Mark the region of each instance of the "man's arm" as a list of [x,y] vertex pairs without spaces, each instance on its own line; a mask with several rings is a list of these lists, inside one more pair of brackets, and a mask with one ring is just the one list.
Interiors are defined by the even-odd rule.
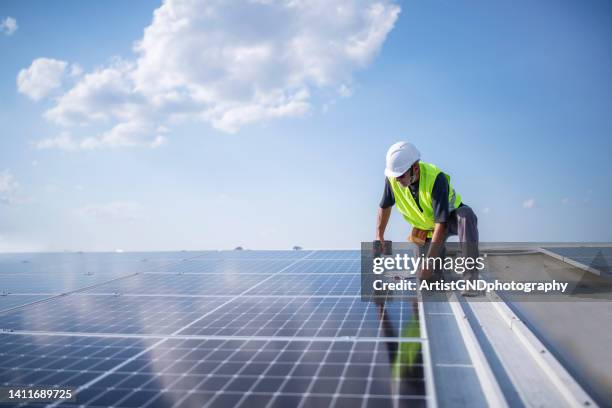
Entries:
[[376,240],[384,241],[384,235],[388,221],[390,217],[392,207],[384,208],[379,207],[378,210],[377,217]]
[[434,257],[438,256],[443,245],[445,241],[446,227],[446,223],[436,223],[434,229],[433,234],[431,239],[431,243],[428,252],[427,257]]
[[[428,258],[433,258],[437,257],[440,253],[442,248],[445,241],[446,227],[446,223],[435,223],[435,225],[428,252],[426,256]],[[422,267],[418,274],[419,279],[427,279],[432,276],[433,270],[429,269],[425,267]]]
[[380,202],[377,217],[376,240],[384,241],[384,235],[389,218],[391,213],[391,209],[395,203],[395,201],[392,189],[389,180],[385,177],[385,184],[382,198]]

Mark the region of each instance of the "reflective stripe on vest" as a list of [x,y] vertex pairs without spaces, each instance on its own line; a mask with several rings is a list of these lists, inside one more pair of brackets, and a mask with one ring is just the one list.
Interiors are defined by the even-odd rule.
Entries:
[[[411,225],[419,229],[432,231],[435,226],[435,222],[432,203],[432,193],[435,180],[441,170],[431,163],[419,162],[420,171],[419,188],[418,194],[420,209],[413,197],[409,187],[404,187],[393,177],[388,177],[394,196],[396,208]],[[449,186],[449,212],[455,209],[461,204],[461,196],[454,189],[451,184],[449,175],[445,173]]]

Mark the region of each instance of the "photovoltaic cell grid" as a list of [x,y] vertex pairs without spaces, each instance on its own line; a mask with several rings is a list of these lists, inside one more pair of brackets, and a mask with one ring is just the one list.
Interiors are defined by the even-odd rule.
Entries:
[[[116,273],[104,273],[104,256],[83,254],[38,257],[28,262],[0,257],[0,287],[12,285],[8,295],[0,297],[0,328],[11,333],[0,335],[0,385],[77,386],[78,406],[243,406],[247,407],[374,406],[424,406],[426,401],[416,304],[411,302],[365,303],[360,301],[360,259],[358,251],[211,251],[199,253],[129,254],[106,254]],[[51,273],[56,280],[39,279],[31,284],[16,279],[14,275],[46,277]],[[10,307],[21,302],[48,300],[11,309],[1,299],[18,299]],[[83,277],[106,276],[106,280],[82,282]],[[57,292],[68,293],[63,296],[45,296]],[[406,326],[418,328],[406,335]],[[47,265],[55,260],[64,266]],[[85,269],[99,271],[85,275]]]
[[16,307],[50,298],[48,295],[12,295],[10,296],[6,295],[2,295],[0,298],[0,311],[7,310]]
[[65,273],[72,275],[92,275],[100,273],[106,276],[111,275],[119,275],[141,271],[147,269],[152,269],[169,264],[174,264],[178,261],[185,261],[197,257],[206,257],[218,254],[218,251],[186,252],[126,253],[51,253],[29,254],[0,254],[0,275],[7,274],[33,274],[42,275],[51,274],[55,275]]
[[[181,332],[183,334],[206,335],[248,336],[347,337],[379,337],[381,320],[372,309],[373,305],[362,301],[358,295],[351,298],[328,297],[322,298],[259,298],[241,297],[215,313],[207,316]],[[401,312],[409,316],[412,312],[404,307],[411,305],[404,302],[388,303],[393,310],[396,317],[389,320],[399,321]]]
[[64,296],[52,300],[21,308],[0,315],[0,328],[14,330],[125,334],[162,334],[169,335],[178,329],[205,314],[223,302],[219,299],[199,299],[195,301],[189,298],[177,297],[148,298],[144,297],[112,296],[89,296],[80,294]]
[[246,275],[247,274],[274,273],[292,264],[295,260],[287,259],[255,259],[233,258],[223,259],[225,258],[214,258],[210,259],[189,259],[176,263],[159,267],[155,271],[159,273],[182,274],[202,274],[213,273],[236,274]]
[[271,276],[271,274],[240,274],[233,272],[231,273],[211,273],[204,276],[200,274],[142,274],[89,289],[84,293],[109,293],[159,295],[197,295],[206,296],[210,295],[229,296],[237,295],[249,289],[256,284]]

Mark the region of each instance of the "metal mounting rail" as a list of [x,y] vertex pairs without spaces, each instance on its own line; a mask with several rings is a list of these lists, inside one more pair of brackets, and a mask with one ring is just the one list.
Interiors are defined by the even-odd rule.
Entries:
[[467,299],[461,302],[464,308],[468,308],[476,321],[468,324],[477,324],[491,346],[489,358],[499,360],[500,364],[497,370],[504,370],[503,375],[508,377],[524,406],[561,407],[596,407],[597,405],[592,399],[531,331],[514,313],[503,300],[493,293],[487,295],[490,299]]
[[497,407],[502,408],[508,406],[503,393],[492,370],[486,357],[479,344],[467,318],[457,298],[456,294],[450,294],[449,304],[457,323],[458,327],[480,383],[485,398],[489,407]]
[[421,348],[423,361],[424,371],[425,390],[427,401],[428,408],[437,408],[438,406],[432,366],[432,362],[431,353],[428,340],[429,339],[427,330],[427,326],[421,293],[419,291],[418,298],[419,326],[421,341]]
[[505,302],[496,301],[491,303],[502,319],[516,336],[530,356],[534,360],[545,375],[563,397],[569,406],[573,407],[578,406],[588,406],[593,407],[597,405],[586,392],[575,380],[552,354],[547,349],[543,344],[519,318],[514,313]]

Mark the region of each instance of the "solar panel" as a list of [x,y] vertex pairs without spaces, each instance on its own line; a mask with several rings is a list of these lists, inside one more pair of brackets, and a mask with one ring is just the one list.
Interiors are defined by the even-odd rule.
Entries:
[[253,259],[235,258],[232,256],[227,258],[197,259],[187,259],[180,262],[161,266],[152,270],[147,270],[147,272],[152,272],[176,274],[187,273],[191,274],[212,273],[236,273],[243,274],[274,273],[283,268],[292,264],[293,260],[279,259]]
[[44,302],[0,314],[0,328],[15,330],[45,331],[56,332],[115,333],[169,334],[207,312],[213,307],[221,303],[220,299],[199,299],[195,302],[192,298],[176,297],[151,298],[126,296],[92,296],[79,294],[55,298],[48,302]]
[[[243,251],[179,253],[20,255],[0,256],[0,287],[11,293],[0,297],[0,385],[75,387],[77,402],[62,402],[61,406],[167,407],[171,406],[244,407],[369,407],[426,406],[427,399],[417,302],[362,303],[360,293],[360,255],[358,251]],[[85,275],[84,268],[96,272]]]
[[0,275],[0,289],[5,293],[40,293],[57,294],[93,285],[99,283],[103,283],[109,281],[109,276],[76,274],[75,275],[54,273],[38,274],[26,273],[28,274],[4,274]]
[[42,300],[46,299],[50,296],[42,294],[26,295],[21,294],[17,295],[13,294],[5,294],[0,296],[0,312],[16,307]]
[[240,274],[234,272],[230,273],[188,274],[143,274],[97,286],[86,291],[86,293],[110,293],[154,295],[219,295],[224,296],[237,295],[270,276],[262,273]]
[[338,274],[352,274],[360,270],[360,259],[326,258],[316,258],[302,261],[298,261],[282,272],[284,274],[291,274],[295,273],[306,274],[327,274],[331,273]]
[[147,269],[151,269],[168,264],[173,264],[180,260],[205,255],[199,252],[181,252],[175,253],[162,252],[154,254],[144,253],[54,253],[32,254],[23,255],[17,254],[0,254],[0,274],[14,274],[27,273],[45,275],[67,274],[71,275],[82,274],[89,274],[120,275],[137,272]]

